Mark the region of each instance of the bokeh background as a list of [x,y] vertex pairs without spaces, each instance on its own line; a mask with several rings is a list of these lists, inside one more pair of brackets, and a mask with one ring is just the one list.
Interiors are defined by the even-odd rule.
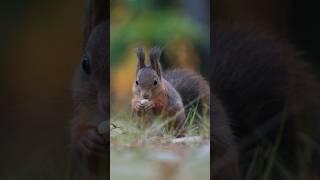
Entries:
[[[210,4],[209,0],[202,0],[198,1],[188,0],[178,0],[174,1],[168,0],[111,0],[110,43],[111,82],[111,100],[113,109],[128,109],[130,105],[132,95],[131,93],[132,83],[135,79],[136,62],[137,62],[135,51],[136,47],[144,47],[147,53],[152,46],[160,46],[163,50],[163,54],[161,60],[164,69],[178,67],[193,69],[200,72],[207,77],[209,70],[207,63],[209,59],[210,37]],[[148,54],[146,53],[148,62]]]
[[32,0],[26,1],[12,0],[10,1],[1,1],[0,21],[1,19],[0,32],[0,147],[0,179],[64,179],[68,173],[70,143],[69,145],[69,123],[72,116],[71,83],[76,65],[80,59],[82,43],[82,32],[84,16],[84,1],[71,0],[67,1],[59,0],[46,0],[40,1]]

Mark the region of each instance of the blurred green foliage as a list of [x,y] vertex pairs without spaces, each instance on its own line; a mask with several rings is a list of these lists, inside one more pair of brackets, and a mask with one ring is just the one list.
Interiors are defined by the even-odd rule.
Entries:
[[141,46],[150,45],[157,45],[161,47],[165,47],[171,41],[178,39],[187,39],[195,45],[203,43],[204,40],[207,39],[204,27],[200,24],[192,20],[183,13],[180,6],[179,1],[144,0],[113,0],[111,3],[111,15],[110,56],[111,66],[114,67],[120,63],[123,59],[124,53],[131,45],[137,45]]

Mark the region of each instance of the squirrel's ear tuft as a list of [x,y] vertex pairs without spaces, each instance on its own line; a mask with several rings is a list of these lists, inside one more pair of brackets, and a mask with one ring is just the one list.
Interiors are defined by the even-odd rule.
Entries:
[[157,73],[160,78],[161,78],[162,73],[161,75],[162,70],[161,69],[160,58],[162,51],[160,47],[153,47],[150,52],[150,60],[151,66]]
[[137,70],[138,70],[144,67],[145,67],[145,56],[144,49],[142,48],[137,48],[136,51],[137,59],[138,57]]

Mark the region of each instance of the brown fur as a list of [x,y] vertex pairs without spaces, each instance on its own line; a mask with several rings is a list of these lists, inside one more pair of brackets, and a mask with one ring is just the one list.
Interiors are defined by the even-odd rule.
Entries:
[[163,93],[162,93],[156,97],[152,100],[154,104],[154,107],[152,109],[154,114],[156,115],[160,115],[165,109],[166,106],[167,108],[168,102],[168,101],[166,97],[165,96],[164,90]]

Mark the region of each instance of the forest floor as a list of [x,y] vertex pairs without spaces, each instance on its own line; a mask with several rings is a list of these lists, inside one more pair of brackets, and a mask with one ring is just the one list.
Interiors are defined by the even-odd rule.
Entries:
[[110,164],[111,180],[178,180],[192,180],[199,179],[203,180],[210,179],[210,135],[209,120],[205,119],[200,127],[191,122],[195,119],[195,114],[189,116],[187,123],[187,133],[186,138],[175,138],[172,133],[166,130],[161,123],[156,122],[146,129],[141,129],[137,127],[136,123],[132,121],[131,114],[120,113],[111,116],[111,127],[110,137],[111,143]]

